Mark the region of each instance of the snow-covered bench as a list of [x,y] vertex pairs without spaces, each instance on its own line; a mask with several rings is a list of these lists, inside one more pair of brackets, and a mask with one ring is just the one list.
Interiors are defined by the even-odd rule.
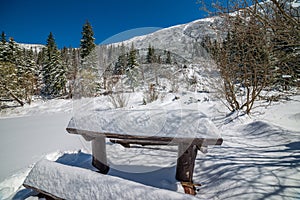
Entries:
[[106,138],[110,138],[112,142],[117,143],[129,148],[131,144],[148,145],[178,145],[178,156],[176,170],[176,179],[181,182],[184,187],[186,193],[195,194],[195,188],[192,180],[196,156],[198,150],[202,150],[206,148],[210,145],[221,145],[223,141],[219,134],[217,129],[211,121],[203,114],[195,110],[184,110],[180,109],[176,110],[125,110],[120,109],[114,110],[100,111],[91,113],[79,113],[72,118],[69,123],[67,129],[69,133],[82,135],[88,141],[92,141],[93,164],[102,174],[107,174],[109,170],[106,154]]
[[46,160],[42,160],[35,165],[26,178],[23,184],[26,188],[32,189],[44,195],[48,199],[74,199],[95,200],[99,199],[103,200],[120,199],[132,200],[141,199],[153,200],[162,199],[179,199],[177,200],[186,199],[195,199],[191,196],[167,190],[156,188],[120,178],[102,174],[85,169],[66,165]]

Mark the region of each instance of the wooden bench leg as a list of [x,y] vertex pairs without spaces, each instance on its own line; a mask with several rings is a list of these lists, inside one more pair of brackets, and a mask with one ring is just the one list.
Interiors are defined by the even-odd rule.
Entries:
[[182,143],[178,145],[178,156],[177,160],[176,177],[177,180],[180,181],[185,191],[185,193],[193,195],[197,194],[196,193],[196,189],[193,183],[193,175],[195,163],[195,161],[197,154],[197,147],[194,145],[184,144]]
[[109,170],[109,167],[107,163],[106,146],[106,144],[105,137],[96,137],[92,142],[92,152],[93,158],[92,162],[93,166],[97,168],[101,174],[107,174]]

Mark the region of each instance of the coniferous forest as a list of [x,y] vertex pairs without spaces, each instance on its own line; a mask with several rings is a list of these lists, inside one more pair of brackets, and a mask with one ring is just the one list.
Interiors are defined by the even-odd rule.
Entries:
[[[7,38],[5,32],[2,32],[0,46],[0,101],[5,109],[5,102],[15,101],[22,106],[26,103],[30,104],[34,98],[42,98],[46,99],[61,98],[72,98],[75,92],[81,95],[89,97],[97,95],[100,87],[107,89],[110,87],[110,80],[106,81],[107,77],[124,75],[128,77],[126,81],[133,92],[137,82],[137,77],[139,62],[144,64],[159,63],[171,64],[171,54],[168,50],[155,54],[154,48],[150,44],[147,50],[147,57],[142,60],[138,58],[138,51],[132,43],[130,48],[125,47],[124,44],[116,46],[110,45],[103,45],[98,48],[104,54],[103,58],[99,58],[99,52],[95,51],[96,47],[93,29],[91,24],[87,21],[83,26],[82,31],[82,35],[79,48],[65,47],[59,50],[56,44],[54,35],[51,31],[46,40],[46,45],[32,45],[28,49],[14,41],[13,37]],[[99,65],[105,65],[102,75],[99,75]],[[162,61],[160,56],[156,55],[160,53],[165,60]],[[107,60],[114,61],[107,64]],[[103,59],[104,63],[98,61]]]
[[93,35],[93,31],[91,26],[88,21],[84,26],[82,34],[81,47],[79,48],[64,47],[63,49],[58,49],[55,40],[55,35],[51,32],[46,40],[46,45],[42,48],[33,46],[29,48],[25,48],[14,41],[13,37],[7,38],[5,32],[1,33],[0,52],[0,97],[2,102],[16,100],[21,105],[31,102],[33,97],[54,98],[67,98],[72,96],[72,85],[76,76],[78,69],[86,54],[88,54],[91,49],[95,47]]
[[[224,99],[229,110],[244,110],[249,114],[257,98],[263,98],[260,92],[275,90],[281,92],[299,88],[299,49],[300,34],[299,23],[300,19],[299,8],[292,7],[288,2],[282,3],[274,0],[267,3],[242,1],[233,1],[230,7],[215,6],[220,12],[212,14],[220,18],[216,22],[215,33],[222,33],[218,36],[205,35],[197,38],[184,30],[183,34],[195,40],[183,44],[182,52],[176,54],[159,46],[153,46],[150,42],[148,48],[137,49],[133,43],[129,44],[108,45],[96,46],[92,25],[87,20],[82,28],[80,44],[79,48],[68,48],[58,49],[55,40],[55,36],[51,31],[43,48],[23,48],[10,36],[9,40],[3,31],[1,35],[0,48],[0,101],[2,108],[6,101],[15,101],[22,106],[26,103],[30,103],[33,98],[55,98],[92,97],[102,94],[112,94],[114,89],[118,92],[122,91],[133,92],[142,88],[145,93],[145,103],[157,99],[157,89],[173,92],[177,91],[179,86],[189,90],[197,85],[204,85],[195,75],[189,76],[189,64],[197,64],[198,68],[203,67],[193,59],[201,57],[204,49],[210,55],[221,78],[218,85],[220,97]],[[196,53],[191,59],[187,59],[183,56],[186,52],[190,54]],[[163,79],[172,87],[166,88],[159,79]],[[199,28],[199,34],[204,30]],[[208,92],[204,88],[200,90]],[[179,78],[183,79],[180,83]]]

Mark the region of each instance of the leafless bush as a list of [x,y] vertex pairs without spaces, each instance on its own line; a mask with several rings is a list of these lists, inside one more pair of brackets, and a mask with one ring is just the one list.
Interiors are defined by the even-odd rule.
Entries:
[[127,106],[128,104],[129,99],[130,95],[122,92],[117,92],[119,93],[115,93],[109,94],[109,101],[113,104],[114,108],[122,108]]
[[[220,42],[209,42],[208,46],[212,53],[217,65],[223,80],[222,94],[224,95],[226,105],[231,111],[238,110],[244,110],[248,115],[253,107],[254,103],[258,98],[262,90],[271,86],[276,82],[280,81],[279,77],[283,77],[287,74],[297,80],[297,71],[299,60],[300,43],[299,14],[292,13],[292,7],[284,8],[288,1],[272,0],[263,4],[256,0],[251,1],[245,0],[233,0],[225,7],[220,4],[214,9],[218,10],[226,25],[223,31],[227,32],[227,37]],[[235,11],[230,14],[227,13]]]
[[[129,97],[130,99],[130,94],[125,92],[122,81],[121,79],[118,79],[118,81],[114,81],[110,82],[109,83],[107,86],[108,91],[111,91],[108,93],[109,101],[113,104],[114,108],[122,108],[127,106],[128,105]],[[116,79],[111,79],[114,80]]]
[[153,102],[157,100],[159,95],[155,87],[155,86],[156,85],[151,83],[149,86],[149,88],[144,94],[143,104],[145,104]]

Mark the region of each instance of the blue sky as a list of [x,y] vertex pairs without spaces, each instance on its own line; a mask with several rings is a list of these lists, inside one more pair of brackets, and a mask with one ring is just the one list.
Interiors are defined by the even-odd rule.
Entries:
[[[82,27],[87,19],[93,27],[96,40],[95,43],[99,44],[114,35],[127,30],[145,27],[159,27],[163,28],[192,21],[196,19],[203,18],[204,14],[199,8],[196,0],[101,0],[1,0],[0,17],[0,31],[4,31],[8,37],[13,37],[17,42],[28,43],[45,44],[47,37],[51,31],[54,35],[57,44],[59,48],[66,46],[78,47],[80,43]],[[138,29],[134,32],[143,32],[148,29]]]

